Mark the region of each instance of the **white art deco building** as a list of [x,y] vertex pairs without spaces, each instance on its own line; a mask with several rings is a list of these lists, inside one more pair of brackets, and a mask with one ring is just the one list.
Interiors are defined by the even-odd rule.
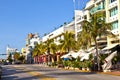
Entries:
[[7,59],[10,54],[12,58],[14,57],[12,57],[15,52],[20,52],[16,49],[18,48],[13,48],[8,45],[6,48],[6,52],[7,56],[6,55]]
[[40,44],[41,40],[41,39],[38,34],[38,33],[33,34],[31,33],[27,35],[26,42],[26,47],[24,48],[22,48],[22,52],[24,56],[25,54],[25,58],[27,63],[31,63],[32,57],[32,51],[36,44]]
[[89,21],[92,14],[96,13],[97,12],[102,11],[106,13],[104,14],[106,17],[106,23],[111,23],[112,27],[112,28],[111,32],[117,36],[117,40],[116,38],[103,37],[102,39],[98,39],[98,41],[97,41],[100,45],[102,44],[101,48],[102,47],[108,46],[106,47],[108,47],[112,45],[120,42],[120,0],[89,0],[86,4],[85,8],[82,10],[75,10],[75,20],[74,20],[67,24],[53,31],[42,38],[42,40],[43,42],[47,40],[47,39],[51,39],[53,38],[55,43],[59,44],[59,39],[63,39],[63,35],[62,34],[66,31],[74,31],[75,33],[75,37],[77,41],[77,35],[82,29],[81,22],[85,20]]

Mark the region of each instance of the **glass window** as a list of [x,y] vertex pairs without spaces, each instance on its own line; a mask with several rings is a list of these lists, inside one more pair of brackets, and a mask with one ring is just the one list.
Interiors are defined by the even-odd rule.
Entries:
[[109,0],[109,3],[112,3],[117,0]]
[[35,45],[37,45],[39,43],[35,41],[34,44]]
[[84,19],[87,19],[87,15],[84,15]]
[[118,12],[118,8],[116,7],[110,10],[110,17],[111,17],[117,14]]
[[112,23],[112,30],[119,28],[118,27],[118,21],[116,21]]

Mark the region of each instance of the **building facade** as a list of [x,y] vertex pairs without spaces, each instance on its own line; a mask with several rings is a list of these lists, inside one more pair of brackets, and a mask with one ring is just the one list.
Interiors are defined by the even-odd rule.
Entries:
[[91,0],[87,2],[85,7],[84,9],[80,11],[81,10],[75,10],[75,20],[76,34],[76,38],[79,31],[80,32],[82,30],[81,26],[81,22],[86,19],[87,21],[91,21],[90,20],[91,15],[97,12],[101,12],[101,11],[105,13],[106,14],[102,14],[106,16],[106,23],[110,23],[111,25],[111,33],[115,35],[116,35],[117,38],[112,38],[105,36],[101,38],[98,38],[98,44],[102,44],[102,47],[108,46],[107,47],[117,43],[120,43],[120,0]]
[[66,32],[64,31],[73,31],[75,33],[75,37],[77,41],[77,34],[81,31],[82,31],[81,21],[82,23],[85,20],[90,21],[90,19],[91,15],[97,12],[101,11],[105,13],[106,14],[102,14],[106,16],[106,23],[111,23],[112,27],[112,28],[111,32],[117,36],[117,38],[111,38],[104,36],[100,38],[98,38],[98,45],[99,43],[101,47],[99,48],[102,48],[106,46],[110,46],[115,43],[119,43],[120,41],[120,0],[91,0],[87,2],[85,8],[82,10],[75,10],[75,19],[68,24],[65,25],[59,28],[43,37],[42,40],[43,42],[47,40],[47,39],[51,39],[54,38],[55,43],[59,44],[58,43],[59,39],[63,38],[62,34]]
[[42,38],[42,42],[45,42],[49,39],[54,39],[54,44],[55,42],[58,46],[60,44],[59,41],[61,38],[63,41],[64,37],[63,35],[66,31],[73,32],[75,33],[75,29],[74,25],[75,27],[74,21],[73,21],[69,23],[64,25],[53,31],[48,34]]
[[24,48],[22,48],[22,54],[26,56],[25,57],[26,63],[32,63],[32,59],[33,61],[32,56],[32,51],[34,48],[36,44],[40,44],[41,40],[41,39],[38,34],[38,33],[33,34],[31,33],[27,35],[26,42],[26,47]]
[[120,0],[104,0],[106,1],[105,6],[106,4],[105,8],[106,14],[106,21],[107,23],[111,23],[112,27],[112,33],[116,35],[118,39],[112,38],[108,38],[108,46],[110,46],[112,44],[116,43],[120,43]]
[[13,56],[15,52],[19,52],[17,48],[13,48],[8,45],[6,48],[6,54],[7,56],[5,57],[9,58],[7,57],[11,55],[11,58],[14,60]]

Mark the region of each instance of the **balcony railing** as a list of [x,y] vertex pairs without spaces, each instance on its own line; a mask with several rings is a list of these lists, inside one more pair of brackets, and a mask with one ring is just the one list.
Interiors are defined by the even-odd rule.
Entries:
[[98,11],[100,10],[104,10],[104,8],[105,10],[104,5],[98,5],[98,6],[91,9],[90,12],[92,14],[93,14]]
[[109,4],[108,8],[110,9],[116,6],[117,6],[117,1],[113,1],[115,2]]
[[113,22],[118,20],[118,15],[119,14],[115,15],[109,18],[109,22]]

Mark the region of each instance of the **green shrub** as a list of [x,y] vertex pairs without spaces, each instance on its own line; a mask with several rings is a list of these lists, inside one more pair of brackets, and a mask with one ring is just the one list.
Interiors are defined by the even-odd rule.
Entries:
[[71,61],[67,60],[68,61],[63,61],[63,65],[66,66],[64,67],[71,66]]
[[76,61],[74,61],[72,67],[76,68],[80,68],[80,62]]
[[57,62],[53,62],[52,65],[53,66],[57,66]]
[[92,65],[92,62],[89,60],[85,60],[87,61],[80,62],[80,67],[86,68],[89,67],[89,69]]

